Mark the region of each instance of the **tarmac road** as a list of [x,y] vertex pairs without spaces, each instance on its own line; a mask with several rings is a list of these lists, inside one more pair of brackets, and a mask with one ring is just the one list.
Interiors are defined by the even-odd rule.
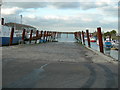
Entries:
[[118,88],[118,67],[117,63],[108,62],[104,57],[102,57],[95,53],[89,50],[83,46],[78,44],[79,43],[65,42],[67,43],[59,42],[55,42],[53,43],[47,43],[32,45],[23,45],[7,47],[3,47],[2,60],[4,61],[2,62],[3,68],[3,88]]

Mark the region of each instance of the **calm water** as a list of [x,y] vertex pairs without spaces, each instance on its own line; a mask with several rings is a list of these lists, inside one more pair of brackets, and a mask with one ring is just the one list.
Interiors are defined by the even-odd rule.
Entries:
[[[75,37],[74,39],[74,34],[62,34],[58,37],[58,41],[61,42],[76,42]],[[109,55],[118,60],[118,51],[116,50],[104,50],[105,54]],[[94,43],[95,42],[92,43],[91,41],[91,48],[95,50],[99,51],[99,47],[96,42]],[[87,47],[87,40],[85,43]]]

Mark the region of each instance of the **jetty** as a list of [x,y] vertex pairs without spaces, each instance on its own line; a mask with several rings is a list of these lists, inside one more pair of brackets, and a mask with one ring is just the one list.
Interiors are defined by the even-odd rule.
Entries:
[[[118,88],[118,61],[104,54],[104,49],[102,35],[101,31],[101,27],[97,27],[97,35],[99,42],[98,41],[99,47],[99,51],[95,51],[91,48],[91,44],[90,40],[91,32],[90,34],[88,29],[86,32],[82,31],[72,32],[64,32],[36,30],[36,29],[29,30],[29,34],[28,32],[26,35],[27,29],[24,28],[20,29],[22,31],[21,36],[21,38],[18,44],[20,45],[14,45],[13,43],[14,39],[15,29],[16,28],[12,27],[9,41],[9,46],[6,46],[2,47],[2,75],[3,80],[2,82],[2,86],[4,89],[9,88]],[[73,34],[76,41],[77,42],[60,42],[59,43],[58,38],[62,34]],[[85,38],[85,34],[87,38],[87,45],[86,47]],[[26,37],[27,34],[30,37]],[[15,24],[18,25],[19,27],[19,24]]]
[[[90,49],[90,43],[88,38],[88,47],[84,47],[84,41],[83,37],[80,37],[80,33],[84,36],[84,32],[74,32],[77,42],[52,42],[48,41],[48,38],[46,43],[30,44],[22,44],[15,46],[12,45],[8,47],[3,47],[2,50],[3,78],[3,88],[118,88],[118,62],[111,58],[104,55],[103,48],[100,47],[100,52],[94,52],[94,51]],[[99,33],[99,37],[101,37],[100,28],[98,28]],[[87,29],[87,35],[89,35],[89,31]],[[47,36],[45,35],[43,34],[43,36]],[[103,42],[98,42],[101,43]]]

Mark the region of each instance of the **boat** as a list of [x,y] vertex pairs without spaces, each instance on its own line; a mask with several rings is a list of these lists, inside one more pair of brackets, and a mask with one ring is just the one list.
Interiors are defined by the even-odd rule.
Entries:
[[119,41],[115,40],[113,40],[112,43],[112,49],[117,50],[119,49]]
[[96,38],[92,37],[90,37],[90,42],[96,42]]
[[[1,41],[0,45],[3,46],[9,45],[10,43],[10,35],[11,31],[10,33],[11,29],[11,28],[7,26],[2,26],[2,31],[0,31],[0,35]],[[20,36],[16,33],[14,33],[12,44],[18,44],[19,42],[22,38],[21,36]]]
[[85,40],[87,40],[87,37],[84,37]]
[[104,47],[107,48],[112,48],[112,39],[108,37],[107,37],[104,42]]

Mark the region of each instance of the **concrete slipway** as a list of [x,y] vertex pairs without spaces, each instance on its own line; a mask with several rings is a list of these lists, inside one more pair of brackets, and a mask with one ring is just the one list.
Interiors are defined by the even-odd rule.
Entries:
[[118,86],[118,66],[117,61],[110,60],[110,58],[105,58],[104,56],[92,51],[77,43],[67,42],[55,42],[51,43],[46,43],[31,45],[20,45],[16,46],[4,47],[2,49],[2,57],[3,63],[2,61],[3,69],[3,87],[6,88],[117,88]]

